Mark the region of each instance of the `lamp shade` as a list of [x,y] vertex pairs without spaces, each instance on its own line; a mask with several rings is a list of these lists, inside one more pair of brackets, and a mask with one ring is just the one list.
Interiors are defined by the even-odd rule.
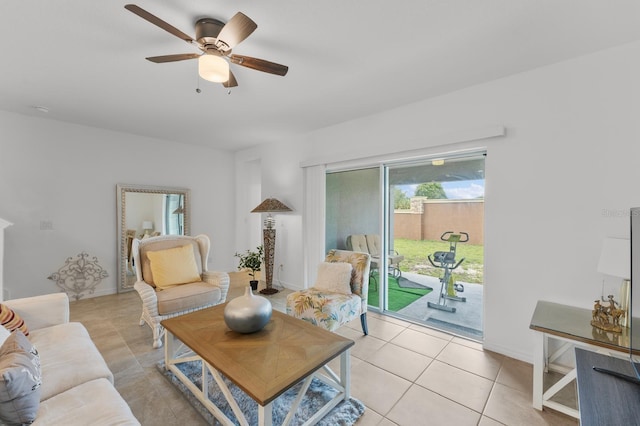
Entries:
[[200,77],[211,82],[222,83],[229,80],[229,64],[226,60],[219,56],[211,54],[203,54],[198,59],[198,68]]
[[598,264],[597,271],[604,274],[625,279],[630,279],[630,240],[618,238],[605,238],[603,242],[600,258]]
[[151,221],[143,221],[142,225],[142,229],[146,230],[150,230],[153,229],[153,222]]
[[290,208],[278,200],[274,198],[267,198],[250,212],[255,213],[260,213],[281,212],[288,212],[292,211]]

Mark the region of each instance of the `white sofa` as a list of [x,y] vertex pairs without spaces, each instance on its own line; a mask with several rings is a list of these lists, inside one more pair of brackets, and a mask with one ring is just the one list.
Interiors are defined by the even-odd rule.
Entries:
[[113,375],[82,323],[69,322],[69,300],[65,292],[47,295],[3,301],[2,303],[9,307],[23,319],[29,330],[28,338],[39,353],[42,372],[42,381],[40,403],[36,419],[33,425],[140,425],[127,404],[113,385]]

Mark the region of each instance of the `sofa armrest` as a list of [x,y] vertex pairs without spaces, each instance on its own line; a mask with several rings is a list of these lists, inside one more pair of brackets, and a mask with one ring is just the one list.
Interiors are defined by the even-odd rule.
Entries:
[[230,278],[227,272],[213,271],[205,271],[202,275],[202,280],[210,284],[217,286],[221,289],[221,303],[225,302],[228,293],[230,282]]
[[29,297],[4,301],[1,302],[16,312],[24,321],[26,325],[30,330],[34,330],[69,322],[69,299],[66,293],[55,293],[51,294]]

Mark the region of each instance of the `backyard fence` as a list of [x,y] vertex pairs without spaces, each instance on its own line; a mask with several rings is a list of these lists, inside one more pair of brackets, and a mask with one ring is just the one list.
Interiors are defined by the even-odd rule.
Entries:
[[394,231],[394,238],[401,238],[413,240],[439,240],[443,232],[450,231],[455,233],[464,232],[469,233],[469,244],[475,244],[482,245],[484,240],[484,200],[443,200],[429,199],[422,197],[413,197],[411,201],[411,208],[407,210],[395,210],[393,227]]

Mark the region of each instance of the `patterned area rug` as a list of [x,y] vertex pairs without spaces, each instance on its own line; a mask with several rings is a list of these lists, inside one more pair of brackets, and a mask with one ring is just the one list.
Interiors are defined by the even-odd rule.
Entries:
[[[300,426],[320,408],[337,394],[336,390],[314,378],[301,403],[291,424]],[[365,408],[363,403],[353,397],[346,401],[342,401],[323,418],[317,424],[322,426],[353,425],[364,412]],[[211,424],[220,424],[213,416],[174,375],[171,371],[165,370],[163,361],[157,363],[157,367],[168,380],[181,391],[199,413]],[[250,425],[258,425],[258,404],[232,383],[224,377],[225,381]],[[272,403],[273,411],[273,425],[281,425],[287,414],[302,384],[302,381],[280,396]],[[207,373],[209,377],[209,399],[217,406],[232,420],[238,425],[232,410],[211,375]],[[202,374],[201,361],[192,361],[177,365],[196,386],[201,387],[202,381]]]

